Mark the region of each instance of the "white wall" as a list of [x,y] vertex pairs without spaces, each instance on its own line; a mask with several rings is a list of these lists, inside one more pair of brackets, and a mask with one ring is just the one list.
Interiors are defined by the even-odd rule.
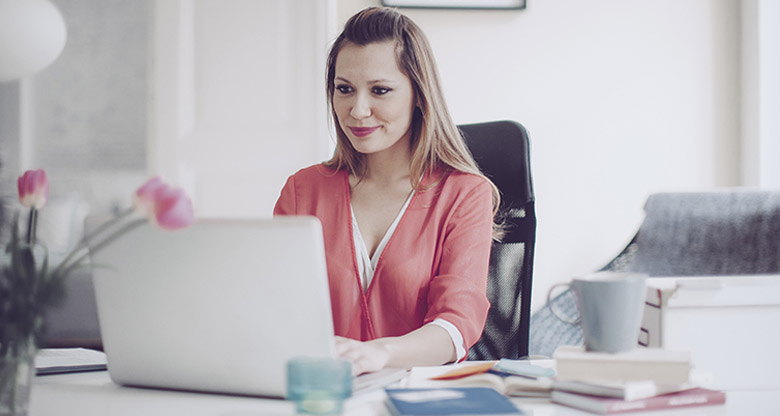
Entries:
[[780,147],[780,2],[773,0],[743,0],[741,4],[742,28],[742,119],[741,128],[743,149],[742,162],[743,183],[755,186],[780,188],[780,166],[777,162]]
[[[531,133],[532,165],[537,202],[538,226],[532,309],[540,307],[550,285],[601,267],[624,247],[642,220],[642,205],[649,192],[689,190],[740,184],[739,112],[739,52],[740,8],[738,0],[662,0],[649,2],[642,0],[529,0],[526,10],[513,11],[401,9],[426,31],[437,57],[451,111],[457,123],[511,118],[524,124]],[[339,28],[353,12],[379,1],[339,0]]]
[[325,107],[324,64],[329,39],[334,35],[335,5],[331,0],[267,0],[259,2],[254,0],[182,0],[177,2],[154,2],[150,94],[152,98],[148,136],[149,170],[185,187],[192,197],[198,217],[268,217],[287,177],[301,167],[322,161],[332,153],[332,144],[328,136]]

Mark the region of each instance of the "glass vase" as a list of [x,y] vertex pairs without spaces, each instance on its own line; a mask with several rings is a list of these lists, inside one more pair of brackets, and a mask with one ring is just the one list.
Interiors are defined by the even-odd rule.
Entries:
[[0,345],[0,416],[24,416],[28,414],[30,395],[35,369],[34,363],[36,352],[33,342],[24,341],[4,346]]

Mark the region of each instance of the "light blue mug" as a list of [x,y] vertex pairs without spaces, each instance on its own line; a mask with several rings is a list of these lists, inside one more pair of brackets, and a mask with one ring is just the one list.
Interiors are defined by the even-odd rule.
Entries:
[[[548,306],[555,317],[564,322],[581,327],[586,351],[593,351],[614,353],[631,350],[636,347],[643,314],[646,295],[646,275],[634,273],[610,272],[599,272],[576,278],[568,283],[560,283],[551,287],[547,295]],[[579,317],[573,320],[563,316],[553,307],[552,296],[555,289],[564,286],[570,287],[575,297]]]

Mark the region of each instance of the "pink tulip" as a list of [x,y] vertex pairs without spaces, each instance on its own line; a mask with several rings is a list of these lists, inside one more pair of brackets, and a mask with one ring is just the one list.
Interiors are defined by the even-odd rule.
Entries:
[[194,218],[193,208],[191,200],[183,190],[178,188],[167,188],[158,192],[156,196],[155,218],[156,222],[162,229],[173,230],[185,227],[189,225],[193,222]]
[[155,196],[158,192],[162,191],[168,187],[158,175],[146,181],[141,187],[139,187],[136,191],[133,198],[133,207],[144,216],[149,218],[153,218],[155,210],[156,199]]
[[17,182],[18,188],[18,194],[19,200],[24,207],[29,208],[34,208],[39,210],[45,206],[49,196],[49,185],[46,173],[41,169],[36,170],[29,170],[19,177]]
[[183,190],[178,188],[173,188],[166,184],[158,177],[154,177],[141,186],[136,192],[134,196],[134,207],[145,216],[153,221],[159,226],[164,229],[173,230],[185,227],[191,224],[194,220],[194,214],[191,200]]

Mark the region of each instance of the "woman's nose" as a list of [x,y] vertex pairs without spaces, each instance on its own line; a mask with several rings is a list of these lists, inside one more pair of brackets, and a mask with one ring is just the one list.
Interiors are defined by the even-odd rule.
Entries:
[[371,116],[371,106],[368,98],[361,95],[358,95],[355,99],[350,114],[353,118],[358,119],[362,119]]

